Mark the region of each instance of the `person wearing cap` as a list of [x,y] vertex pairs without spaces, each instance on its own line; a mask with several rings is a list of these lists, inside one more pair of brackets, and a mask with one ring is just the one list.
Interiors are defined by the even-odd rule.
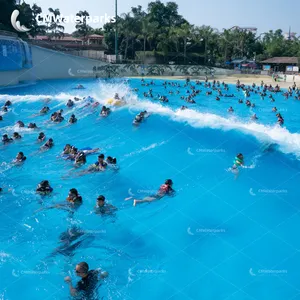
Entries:
[[81,262],[76,265],[75,270],[76,275],[82,279],[76,284],[75,288],[72,284],[72,280],[70,276],[66,276],[64,279],[65,282],[68,283],[71,296],[81,296],[80,299],[94,299],[94,294],[100,280],[105,278],[108,276],[108,272],[104,271],[101,271],[101,269],[91,270],[89,270],[89,265],[85,262]]
[[117,208],[110,204],[107,204],[105,201],[105,197],[102,195],[101,195],[97,197],[97,199],[95,209],[95,213],[98,214],[104,215],[105,214],[109,214],[113,213],[113,211],[117,210]]
[[174,182],[170,179],[167,179],[164,184],[161,185],[158,191],[155,195],[153,195],[146,197],[142,200],[134,199],[133,206],[135,206],[138,204],[149,202],[154,202],[152,201],[158,200],[162,198],[167,195],[172,196],[175,192],[173,188],[172,189],[173,183]]

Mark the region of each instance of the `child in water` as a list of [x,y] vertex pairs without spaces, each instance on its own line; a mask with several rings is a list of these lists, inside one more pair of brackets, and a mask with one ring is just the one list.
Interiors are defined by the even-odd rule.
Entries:
[[234,163],[231,169],[232,172],[236,175],[235,179],[236,179],[239,173],[238,167],[243,166],[244,164],[244,159],[243,154],[239,153],[235,158],[233,162]]

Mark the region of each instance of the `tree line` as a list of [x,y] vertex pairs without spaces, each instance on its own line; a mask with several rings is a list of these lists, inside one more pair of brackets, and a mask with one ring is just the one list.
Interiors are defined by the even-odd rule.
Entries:
[[[158,0],[149,3],[145,10],[142,6],[132,7],[130,11],[117,17],[116,23],[107,23],[101,28],[93,29],[85,20],[90,14],[86,11],[80,11],[76,14],[82,18],[76,24],[76,30],[71,34],[75,37],[81,37],[84,41],[89,34],[103,34],[108,53],[113,54],[115,50],[115,31],[118,31],[118,51],[125,60],[131,60],[150,61],[154,58],[166,63],[172,61],[178,64],[195,64],[199,63],[207,65],[223,65],[236,58],[245,58],[257,61],[276,56],[291,56],[300,57],[300,38],[286,39],[281,29],[273,30],[257,35],[252,32],[239,28],[225,29],[221,31],[206,25],[197,26],[188,22],[178,11],[178,5],[174,2],[169,2],[165,4]],[[24,2],[18,6],[15,0],[0,0],[1,9],[0,14],[0,30],[14,31],[10,23],[10,16],[12,11],[17,8],[20,12],[19,21],[32,30],[28,33],[33,37],[39,35],[47,35],[49,39],[64,37],[64,21],[59,19],[40,25],[36,18],[43,10],[35,4],[31,6]],[[49,8],[47,13],[60,17],[60,9]],[[22,38],[27,34],[19,34]]]

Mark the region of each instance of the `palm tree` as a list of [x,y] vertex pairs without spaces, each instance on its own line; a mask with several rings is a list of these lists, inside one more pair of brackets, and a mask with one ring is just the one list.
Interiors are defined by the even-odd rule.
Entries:
[[80,17],[80,21],[79,19],[75,27],[80,35],[83,36],[84,41],[86,40],[86,36],[90,33],[92,29],[87,23],[87,17],[89,17],[89,13],[85,10],[83,11],[79,11],[76,15],[76,16]]
[[193,26],[188,23],[184,23],[179,27],[177,31],[178,33],[178,37],[183,40],[184,46],[184,64],[186,64],[186,59],[187,45],[188,41],[192,36]]
[[203,25],[203,26],[197,28],[197,35],[196,33],[197,38],[197,42],[199,43],[203,41],[204,41],[205,49],[205,64],[207,64],[208,58],[209,44],[212,39],[215,38],[216,34],[215,35],[214,30],[212,27]]
[[143,43],[144,59],[144,63],[145,61],[146,43],[148,39],[149,38],[154,36],[155,30],[157,26],[157,23],[150,23],[149,18],[143,18],[141,22],[141,33],[138,37],[138,38],[143,39]]
[[55,9],[49,8],[48,11],[54,15],[54,18],[52,18],[52,22],[50,22],[50,24],[49,29],[52,31],[50,35],[52,37],[56,37],[60,38],[64,36],[64,26],[60,25],[63,20],[64,19],[60,18],[60,11],[59,9]]

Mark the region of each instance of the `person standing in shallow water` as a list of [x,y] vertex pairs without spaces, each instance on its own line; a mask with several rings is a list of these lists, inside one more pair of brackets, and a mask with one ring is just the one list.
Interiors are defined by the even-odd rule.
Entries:
[[80,262],[80,263],[76,265],[75,271],[77,276],[81,278],[81,280],[77,283],[76,287],[73,286],[72,281],[70,276],[68,276],[64,278],[65,282],[69,284],[69,288],[71,296],[81,296],[84,297],[79,299],[94,299],[93,297],[95,294],[97,286],[100,280],[105,278],[108,276],[108,272],[104,271],[105,272],[101,272],[101,270],[89,270],[89,265],[85,262]]

